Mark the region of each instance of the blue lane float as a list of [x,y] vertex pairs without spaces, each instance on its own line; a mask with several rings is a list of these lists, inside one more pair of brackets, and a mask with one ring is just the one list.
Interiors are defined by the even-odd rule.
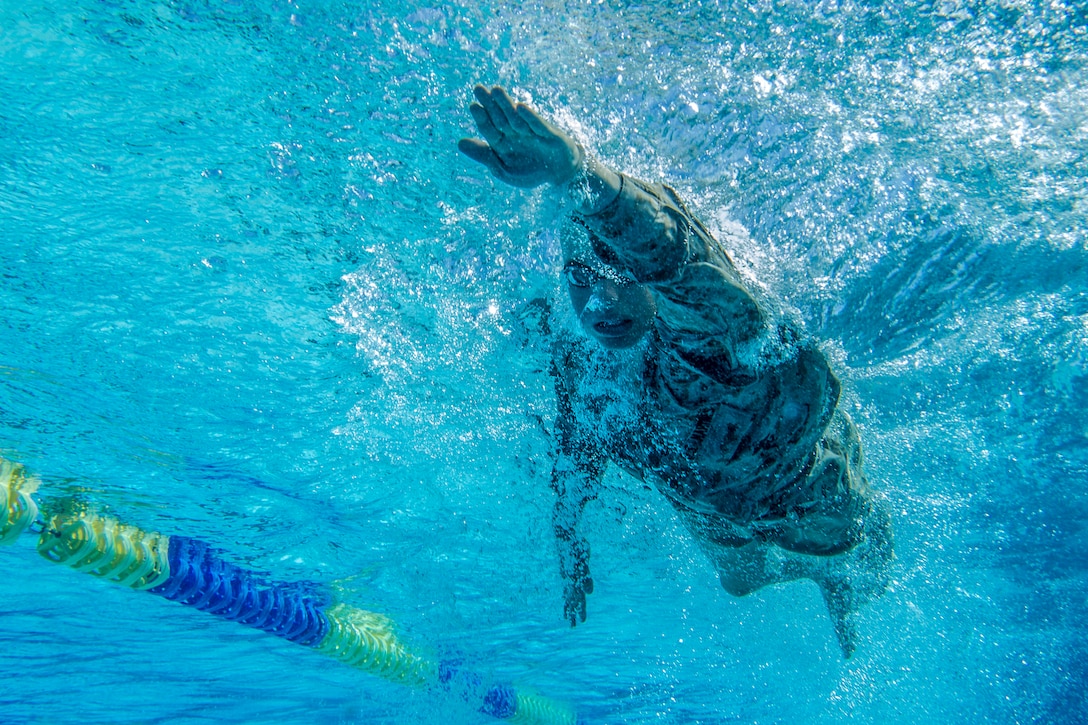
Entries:
[[169,542],[167,561],[170,573],[166,580],[148,591],[185,605],[274,635],[305,646],[316,647],[329,632],[329,622],[322,610],[327,603],[318,601],[312,596],[284,585],[268,585],[248,571],[216,556],[205,542],[181,536],[171,536]]
[[[386,616],[334,602],[297,584],[268,582],[253,572],[222,559],[208,543],[182,536],[168,536],[143,530],[86,510],[61,507],[47,512],[36,548],[45,559],[134,589],[146,591],[187,606],[291,641],[393,682],[453,693],[492,718],[522,725],[577,725],[582,722],[572,709],[551,700],[504,684],[490,684],[453,661],[436,662],[411,652],[395,635],[395,623]],[[0,544],[11,544],[38,520],[39,508],[32,495],[39,484],[21,465],[0,458]]]

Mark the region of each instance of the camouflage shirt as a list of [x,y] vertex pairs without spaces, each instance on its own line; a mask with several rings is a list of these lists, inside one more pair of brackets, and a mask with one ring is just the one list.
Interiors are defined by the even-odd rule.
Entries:
[[625,176],[619,196],[600,213],[576,218],[600,259],[652,288],[658,311],[652,330],[634,351],[610,351],[579,335],[560,335],[553,352],[559,409],[556,427],[558,453],[552,482],[560,496],[556,525],[572,533],[578,511],[609,460],[641,480],[653,484],[681,508],[724,518],[739,526],[773,522],[804,509],[824,496],[812,474],[819,447],[836,407],[840,386],[821,351],[802,341],[792,325],[773,322],[745,286],[729,256],[669,187],[649,185]]

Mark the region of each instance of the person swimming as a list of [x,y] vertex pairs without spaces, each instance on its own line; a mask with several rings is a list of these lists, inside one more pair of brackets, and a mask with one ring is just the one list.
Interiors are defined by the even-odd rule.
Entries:
[[476,86],[470,112],[483,139],[461,138],[458,149],[511,187],[531,188],[546,184],[565,189],[572,211],[560,230],[565,262],[563,272],[573,309],[586,335],[557,333],[552,353],[558,410],[554,429],[556,452],[551,481],[556,497],[554,523],[564,587],[564,614],[573,626],[586,619],[586,595],[593,593],[588,543],[578,530],[585,504],[594,498],[609,461],[663,493],[713,564],[726,591],[739,597],[769,585],[808,577],[821,588],[844,657],[850,658],[858,642],[856,615],[860,607],[885,592],[893,555],[893,539],[886,501],[869,487],[862,465],[862,450],[855,426],[837,406],[841,387],[824,354],[792,324],[773,315],[747,288],[728,254],[670,187],[647,183],[616,171],[588,155],[572,136],[499,87]]

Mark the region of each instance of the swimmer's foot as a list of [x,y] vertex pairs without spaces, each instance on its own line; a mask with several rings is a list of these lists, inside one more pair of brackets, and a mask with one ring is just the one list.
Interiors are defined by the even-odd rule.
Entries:
[[832,621],[835,633],[845,659],[850,659],[856,648],[859,635],[857,624],[857,609],[852,587],[846,578],[830,577],[818,583]]

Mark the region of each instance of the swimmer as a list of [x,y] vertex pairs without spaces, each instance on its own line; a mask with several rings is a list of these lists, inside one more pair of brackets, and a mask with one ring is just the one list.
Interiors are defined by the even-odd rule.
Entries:
[[565,191],[572,212],[562,227],[563,279],[584,334],[558,333],[552,354],[558,409],[554,430],[556,452],[551,481],[557,497],[553,516],[564,587],[564,614],[573,626],[586,619],[586,595],[593,592],[588,543],[578,530],[584,507],[594,497],[609,462],[661,492],[714,565],[725,590],[739,598],[770,584],[809,578],[823,594],[843,656],[850,658],[858,643],[856,616],[860,606],[885,592],[893,553],[890,519],[884,499],[870,488],[863,471],[861,445],[854,425],[837,406],[841,386],[821,351],[792,324],[778,319],[748,290],[728,254],[669,187],[649,184],[616,171],[590,156],[572,136],[499,87],[476,86],[470,112],[483,139],[462,138],[458,149],[506,184],[525,189],[547,184]]

